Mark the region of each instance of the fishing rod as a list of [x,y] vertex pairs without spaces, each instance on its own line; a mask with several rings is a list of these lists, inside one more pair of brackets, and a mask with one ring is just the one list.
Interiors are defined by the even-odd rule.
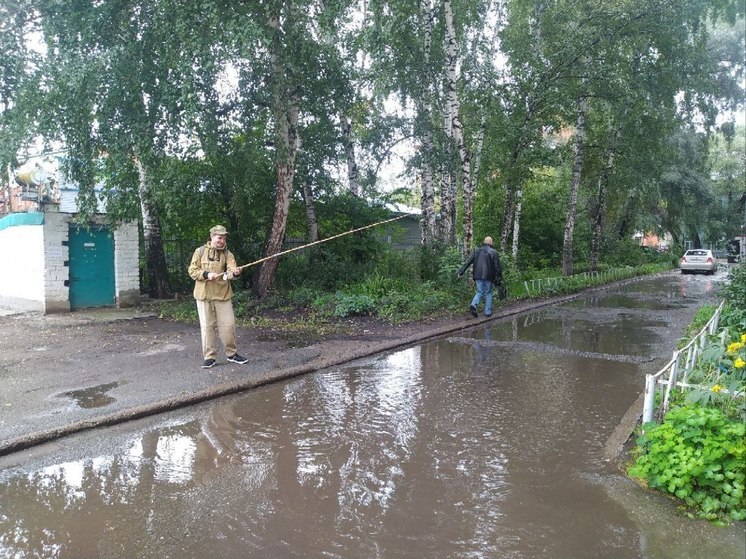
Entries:
[[[348,235],[384,224],[393,222],[417,214],[413,213],[408,213],[400,216],[364,226],[323,239],[319,240],[270,255],[249,263],[243,265],[236,268],[238,270],[253,266],[289,253],[304,249]],[[223,279],[227,279],[227,272],[223,274]]]

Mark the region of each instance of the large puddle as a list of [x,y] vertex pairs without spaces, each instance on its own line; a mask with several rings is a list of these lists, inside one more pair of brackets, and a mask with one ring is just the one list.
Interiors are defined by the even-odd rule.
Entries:
[[0,460],[0,557],[89,558],[245,558],[425,558],[742,558],[746,556],[743,525],[723,529],[681,517],[669,500],[644,492],[603,459],[603,445],[643,387],[643,376],[657,359],[668,355],[678,333],[658,309],[629,312],[617,306],[624,320],[609,320],[608,303],[599,298],[598,313],[586,313],[575,303],[483,326],[461,335],[269,386],[176,413],[64,439],[57,443]]

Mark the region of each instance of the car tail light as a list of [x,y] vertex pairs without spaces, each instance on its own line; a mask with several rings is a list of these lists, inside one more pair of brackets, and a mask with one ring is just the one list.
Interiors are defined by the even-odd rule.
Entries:
[[685,263],[686,261],[686,260],[685,256],[682,256],[681,259],[681,263]]
[[712,257],[708,257],[707,259],[707,263],[711,263],[713,262],[713,258]]

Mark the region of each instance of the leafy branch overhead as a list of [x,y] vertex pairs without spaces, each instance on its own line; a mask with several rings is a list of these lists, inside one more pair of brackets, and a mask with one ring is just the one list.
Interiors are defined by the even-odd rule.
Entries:
[[[615,246],[641,231],[670,236],[674,245],[718,243],[739,233],[744,202],[743,125],[723,117],[726,111],[743,109],[744,6],[733,0],[632,0],[627,2],[446,0],[223,1],[128,0],[123,2],[75,2],[9,0],[0,5],[0,160],[3,170],[21,165],[34,150],[65,149],[67,171],[80,188],[81,220],[96,209],[94,190],[102,186],[111,220],[140,219],[145,243],[144,285],[155,296],[168,296],[178,282],[164,243],[172,238],[200,242],[212,223],[226,223],[243,261],[277,252],[289,238],[311,240],[330,235],[328,217],[340,197],[350,195],[373,207],[395,189],[400,200],[421,210],[421,242],[429,247],[442,243],[467,251],[488,233],[521,269],[561,264],[567,276],[581,263],[595,269],[608,261]],[[262,298],[274,288],[282,260],[264,264],[248,282]]]

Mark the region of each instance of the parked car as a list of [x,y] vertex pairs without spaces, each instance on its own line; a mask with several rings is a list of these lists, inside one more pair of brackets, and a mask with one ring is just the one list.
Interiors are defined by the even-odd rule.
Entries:
[[693,272],[703,272],[707,274],[712,274],[718,269],[718,263],[711,250],[707,249],[689,249],[682,257],[680,263],[681,274]]

